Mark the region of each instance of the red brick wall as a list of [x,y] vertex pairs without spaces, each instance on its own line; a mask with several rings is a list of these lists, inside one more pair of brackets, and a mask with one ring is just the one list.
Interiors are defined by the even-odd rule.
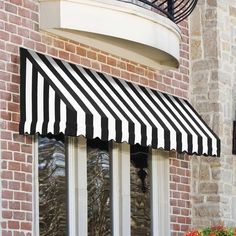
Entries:
[[[53,36],[39,30],[39,4],[37,0],[7,0],[5,1],[0,1],[0,106],[1,118],[0,123],[1,161],[1,185],[0,187],[1,195],[0,199],[2,212],[0,217],[1,221],[2,236],[32,235],[32,207],[32,189],[33,185],[32,160],[33,156],[32,149],[32,138],[29,136],[22,136],[18,135],[19,110],[19,87],[20,83],[19,72],[19,47],[23,47],[32,49],[42,53],[57,57],[119,77],[172,94],[182,97],[188,98],[189,76],[189,47],[188,26],[187,22],[183,22],[180,26],[182,34],[180,69],[171,71],[155,71],[147,67],[135,63],[78,43]],[[181,231],[185,231],[190,223],[189,182],[189,158],[185,156],[183,160],[175,157],[170,158],[170,185],[171,207],[171,225],[172,235],[182,235]]]

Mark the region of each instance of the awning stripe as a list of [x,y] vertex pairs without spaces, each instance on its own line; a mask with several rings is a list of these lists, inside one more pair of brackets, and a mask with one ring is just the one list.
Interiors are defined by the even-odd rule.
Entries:
[[113,140],[117,142],[127,142],[130,144],[140,144],[144,146],[151,146],[154,148],[162,148],[166,150],[176,150],[181,153],[186,151],[188,154],[207,155],[220,155],[220,140],[206,124],[187,101],[179,98],[122,80],[115,78],[105,74],[47,56],[25,49],[21,49],[21,108],[20,131],[21,135],[27,133],[32,134],[39,133],[45,135],[50,133],[55,134],[63,133],[70,136],[77,136],[82,135],[88,138],[99,138],[106,141]]

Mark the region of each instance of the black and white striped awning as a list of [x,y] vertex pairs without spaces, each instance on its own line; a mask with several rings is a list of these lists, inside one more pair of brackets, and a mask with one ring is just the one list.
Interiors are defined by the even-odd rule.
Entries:
[[220,140],[201,118],[189,103],[185,100],[147,88],[92,70],[31,51],[25,49],[21,49],[21,109],[20,134],[34,134],[39,133],[43,135],[64,133],[69,136],[77,136],[82,135],[91,139],[97,137],[103,140],[114,140],[117,142],[126,142],[130,144],[140,144],[144,146],[151,146],[154,148],[162,148],[166,150],[176,150],[179,152],[185,152],[189,154],[206,155],[220,155]]

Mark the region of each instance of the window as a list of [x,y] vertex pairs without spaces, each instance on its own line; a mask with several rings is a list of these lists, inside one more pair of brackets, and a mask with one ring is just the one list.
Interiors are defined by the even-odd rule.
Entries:
[[98,139],[92,140],[87,140],[82,137],[65,139],[62,137],[39,137],[36,143],[38,146],[35,150],[37,151],[38,159],[35,165],[35,182],[36,180],[35,197],[36,207],[35,216],[38,223],[35,228],[35,235],[70,236],[107,236],[111,235],[116,236],[146,236],[150,235],[157,236],[170,235],[169,224],[169,189],[168,162],[167,153],[142,147],[137,145],[131,146],[125,143],[120,144],[113,142],[105,142]]

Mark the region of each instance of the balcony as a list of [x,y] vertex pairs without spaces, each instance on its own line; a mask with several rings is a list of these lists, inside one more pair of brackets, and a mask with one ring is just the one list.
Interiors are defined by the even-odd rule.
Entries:
[[40,0],[40,27],[44,30],[62,37],[70,39],[99,49],[104,51],[135,62],[149,66],[155,69],[172,68],[178,67],[179,63],[179,45],[181,38],[180,31],[177,24],[188,16],[195,7],[197,0],[155,0],[151,2],[146,0],[128,0],[124,1],[112,0]]

